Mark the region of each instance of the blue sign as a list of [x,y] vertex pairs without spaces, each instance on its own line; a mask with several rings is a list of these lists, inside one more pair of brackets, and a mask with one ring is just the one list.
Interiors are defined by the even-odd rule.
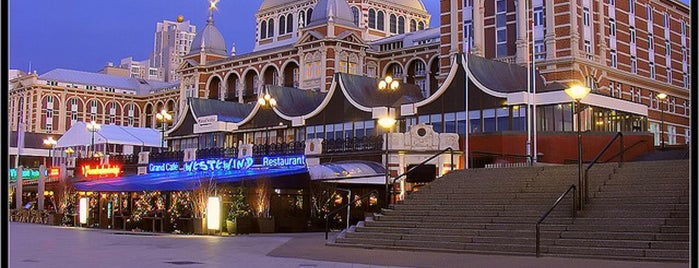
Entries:
[[306,164],[304,154],[299,156],[267,156],[263,157],[262,162],[262,166],[271,168],[288,167],[292,167],[305,166]]
[[165,172],[179,171],[180,167],[180,166],[178,162],[165,162],[163,163],[149,163],[148,168],[148,173]]
[[[37,180],[39,177],[39,170],[33,169],[23,169],[22,174],[23,181],[24,180]],[[14,167],[9,170],[10,180],[11,181],[16,181],[18,176],[17,171]],[[47,176],[48,174],[48,168],[43,175]]]
[[241,170],[245,170],[250,168],[253,164],[253,158],[248,157],[241,159],[234,158],[220,159],[209,159],[197,160],[191,161],[184,163],[184,170],[188,172],[209,171],[218,171]]

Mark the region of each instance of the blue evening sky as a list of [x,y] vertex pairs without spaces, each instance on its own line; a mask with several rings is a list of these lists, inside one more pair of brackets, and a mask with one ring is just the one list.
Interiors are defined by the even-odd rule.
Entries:
[[[177,15],[182,15],[199,29],[206,24],[208,0],[71,0],[9,0],[9,69],[28,70],[31,61],[31,68],[41,74],[56,68],[63,68],[96,72],[105,66],[107,62],[112,62],[116,65],[122,58],[133,56],[135,60],[147,59],[154,46],[154,35],[157,23],[166,19],[174,21]],[[228,49],[235,43],[238,54],[249,52],[253,50],[255,28],[254,15],[263,0],[220,0],[214,14],[215,24],[223,35]],[[435,27],[439,25],[439,0],[423,0],[432,17],[430,26]]]

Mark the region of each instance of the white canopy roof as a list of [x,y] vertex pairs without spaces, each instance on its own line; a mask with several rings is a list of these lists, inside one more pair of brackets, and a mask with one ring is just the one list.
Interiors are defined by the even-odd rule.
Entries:
[[369,161],[351,160],[353,161],[345,161],[325,163],[313,166],[308,166],[308,169],[311,179],[320,181],[347,184],[385,184],[385,169],[380,163]]
[[[161,147],[161,134],[158,130],[151,128],[141,128],[113,125],[101,125],[100,130],[95,133],[94,140],[94,144],[114,144],[138,146],[157,147]],[[90,145],[92,141],[92,133],[87,130],[85,122],[75,122],[67,132],[57,141],[56,148],[65,148],[73,146],[81,146]]]

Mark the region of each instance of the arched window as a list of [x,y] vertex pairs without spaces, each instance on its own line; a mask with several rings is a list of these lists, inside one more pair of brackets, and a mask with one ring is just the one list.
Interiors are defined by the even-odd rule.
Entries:
[[291,33],[293,30],[293,16],[292,14],[288,14],[286,18],[286,31],[287,33]]
[[425,25],[424,22],[420,21],[418,24],[418,30],[423,30],[425,29]]
[[261,23],[260,30],[260,39],[266,39],[267,37],[267,23],[266,21],[262,21]]
[[310,24],[311,19],[312,17],[313,9],[311,8],[309,8],[307,12],[306,23],[306,25]]
[[405,33],[405,18],[401,16],[401,17],[398,18],[398,33],[401,34]]
[[384,14],[382,11],[378,11],[377,15],[376,24],[377,25],[377,29],[382,31],[385,30],[385,23]]
[[356,7],[354,6],[350,9],[352,9],[353,21],[355,25],[355,26],[359,26],[359,9]]
[[410,30],[411,32],[415,32],[417,29],[417,22],[413,19],[411,19],[410,24]]
[[369,9],[368,14],[368,27],[372,29],[376,29],[376,14],[375,10],[371,9]]
[[273,19],[269,19],[268,24],[268,37],[271,38],[274,36],[274,29],[275,29],[274,25],[274,21]]
[[305,27],[305,16],[306,14],[304,10],[300,11],[298,17],[299,29]]
[[397,34],[397,17],[393,14],[390,15],[389,26],[390,32],[395,34],[396,32]]
[[279,35],[282,35],[286,33],[286,17],[282,15],[279,19]]

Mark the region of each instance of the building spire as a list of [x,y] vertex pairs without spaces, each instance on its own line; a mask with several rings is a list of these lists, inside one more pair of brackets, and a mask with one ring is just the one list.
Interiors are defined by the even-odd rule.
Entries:
[[213,12],[216,8],[217,10],[216,4],[217,4],[219,0],[211,0],[209,1],[210,5],[209,8],[209,12],[207,22],[207,24],[213,24]]

